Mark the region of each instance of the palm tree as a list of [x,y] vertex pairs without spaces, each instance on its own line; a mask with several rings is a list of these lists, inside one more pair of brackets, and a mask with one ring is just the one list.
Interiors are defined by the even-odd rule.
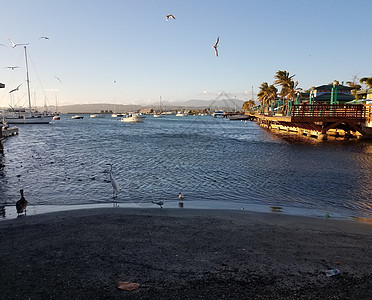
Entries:
[[259,92],[257,94],[258,99],[262,107],[265,109],[265,105],[268,104],[269,94],[269,86],[267,82],[263,82],[259,88]]
[[364,77],[360,79],[360,83],[365,84],[369,87],[367,88],[372,88],[372,77]]
[[288,106],[288,102],[289,100],[293,101],[295,94],[296,96],[298,81],[294,82],[293,79],[294,75],[290,76],[289,72],[283,70],[283,71],[279,70],[274,77],[275,79],[274,84],[279,85],[281,86],[281,90],[279,94],[279,95],[283,100],[283,107],[284,105],[283,113],[286,114],[287,112]]
[[245,111],[251,111],[249,110],[255,106],[255,104],[254,100],[248,100],[250,101],[245,101],[242,106],[242,110]]
[[358,82],[357,75],[354,75],[352,81],[347,81],[346,84],[347,84],[352,88],[351,93],[357,101],[359,99],[359,95],[357,93],[358,90],[361,90],[361,85],[356,82]]
[[268,100],[267,98],[268,105],[272,107],[273,110],[274,108],[274,106],[273,106],[275,103],[277,95],[277,89],[274,85],[270,85],[268,88],[268,92],[267,90],[268,96]]

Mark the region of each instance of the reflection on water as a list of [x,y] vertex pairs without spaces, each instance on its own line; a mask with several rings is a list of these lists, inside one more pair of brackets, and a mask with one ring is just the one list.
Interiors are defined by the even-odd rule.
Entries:
[[20,126],[19,135],[9,138],[5,145],[6,151],[2,161],[5,166],[0,173],[0,203],[11,205],[17,201],[19,189],[24,188],[26,199],[33,204],[44,205],[98,204],[111,201],[112,189],[108,176],[108,163],[113,163],[113,174],[121,185],[118,202],[140,204],[163,198],[177,202],[179,191],[185,195],[185,201],[197,201],[208,207],[208,203],[220,203],[221,207],[227,205],[244,208],[253,205],[261,205],[296,209],[304,214],[306,210],[329,211],[331,216],[337,214],[342,215],[371,216],[372,189],[370,184],[372,176],[372,143],[364,141],[320,141],[294,135],[266,131],[253,122],[242,122],[196,116],[181,117],[169,116],[158,118],[147,117],[145,123],[139,124],[122,123],[108,116],[104,119],[71,120],[71,116],[62,116],[61,120],[48,125],[36,125]]

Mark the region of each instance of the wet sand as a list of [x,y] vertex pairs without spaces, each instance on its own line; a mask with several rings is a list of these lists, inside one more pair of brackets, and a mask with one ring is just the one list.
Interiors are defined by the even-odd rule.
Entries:
[[[224,210],[163,209],[99,208],[59,212],[21,217],[0,222],[1,299],[212,299],[372,299],[372,225],[351,221],[291,216],[273,213]],[[117,289],[119,280],[140,283],[139,288],[130,292]],[[341,271],[339,275],[327,277],[325,271],[335,268]]]

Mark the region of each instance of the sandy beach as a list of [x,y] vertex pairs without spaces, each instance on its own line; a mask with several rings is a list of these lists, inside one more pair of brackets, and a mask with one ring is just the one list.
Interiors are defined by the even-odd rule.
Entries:
[[[159,209],[98,208],[60,212],[20,217],[0,222],[1,299],[372,299],[372,225],[353,221],[301,217],[270,213],[225,210]],[[120,281],[139,283],[139,288],[133,291],[123,291],[116,287]],[[334,276],[327,277],[324,271],[336,268],[341,272]]]

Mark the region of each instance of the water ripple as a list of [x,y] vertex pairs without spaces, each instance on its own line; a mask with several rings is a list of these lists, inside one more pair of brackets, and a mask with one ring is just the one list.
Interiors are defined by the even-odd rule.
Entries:
[[372,191],[370,182],[372,177],[372,146],[370,142],[356,141],[348,142],[305,140],[293,135],[271,133],[250,122],[236,122],[208,117],[188,117],[182,118],[171,116],[156,119],[149,116],[143,124],[125,124],[110,118],[93,120],[87,116],[82,120],[71,120],[70,116],[64,115],[61,120],[47,126],[40,125],[20,126],[20,135],[7,139],[5,155],[0,159],[0,204],[14,204],[18,197],[20,188],[24,188],[27,199],[34,204],[80,204],[111,202],[112,189],[108,176],[108,163],[113,164],[113,172],[121,187],[118,201],[142,203],[161,198],[177,201],[177,195],[181,191],[191,200],[241,203],[242,207],[253,204],[334,211],[344,215],[371,216]]

